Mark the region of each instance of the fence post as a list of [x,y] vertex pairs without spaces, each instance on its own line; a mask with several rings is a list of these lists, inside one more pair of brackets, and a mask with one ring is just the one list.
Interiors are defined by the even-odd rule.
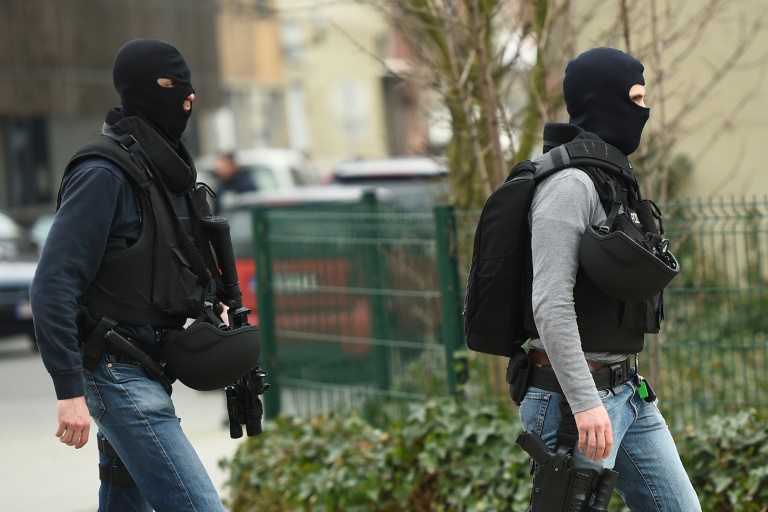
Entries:
[[264,396],[264,414],[266,419],[274,418],[280,413],[281,409],[279,360],[277,351],[274,315],[274,305],[272,263],[271,252],[269,242],[269,223],[266,209],[257,207],[252,210],[252,222],[255,262],[255,274],[261,345],[261,354],[260,361],[269,375],[266,380],[270,385],[270,389]]
[[377,242],[381,235],[379,227],[380,219],[375,214],[379,212],[378,199],[373,191],[366,191],[362,196],[363,208],[367,218],[363,221],[368,224],[364,236],[370,240],[364,243],[366,275],[366,287],[369,291],[369,299],[371,314],[371,334],[374,340],[373,352],[375,360],[373,368],[374,380],[381,391],[389,391],[391,382],[391,371],[390,348],[381,341],[389,339],[389,323],[387,315],[387,306],[385,298],[379,293],[385,286],[383,258],[380,252],[381,244]]
[[451,393],[456,393],[457,375],[454,366],[454,353],[463,338],[462,314],[463,306],[460,296],[458,272],[458,249],[456,229],[456,213],[453,205],[436,205],[434,209],[436,232],[437,253],[436,255],[439,279],[443,341],[446,357],[446,366],[448,385]]

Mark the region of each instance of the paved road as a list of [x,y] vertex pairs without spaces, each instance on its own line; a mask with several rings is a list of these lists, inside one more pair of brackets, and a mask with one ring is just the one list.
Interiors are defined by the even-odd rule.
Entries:
[[[28,339],[0,339],[0,512],[92,512],[97,509],[98,501],[97,452],[95,442],[90,441],[80,450],[62,445],[54,435],[56,428],[56,403],[52,383],[38,355],[32,351]],[[218,467],[219,460],[231,456],[241,440],[230,440],[228,428],[221,426],[226,413],[223,392],[200,393],[178,384],[174,386],[174,402],[182,424],[223,497],[226,474]]]

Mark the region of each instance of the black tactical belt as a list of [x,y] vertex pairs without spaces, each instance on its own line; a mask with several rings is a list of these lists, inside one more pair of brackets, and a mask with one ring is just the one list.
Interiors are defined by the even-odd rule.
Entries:
[[[105,347],[104,353],[118,357],[117,362],[123,364],[135,364],[139,362],[136,358],[131,356],[122,350],[117,347],[113,345],[108,343]],[[144,346],[141,346],[142,351],[148,354],[150,358],[158,362],[161,360],[161,357],[157,354],[146,351]]]
[[[623,384],[633,378],[636,373],[635,367],[630,366],[629,359],[623,361],[618,363],[610,364],[591,373],[595,383],[597,390],[611,389],[615,390]],[[563,393],[562,389],[553,370],[550,366],[540,366],[532,365],[530,369],[528,386],[539,388],[549,391]]]

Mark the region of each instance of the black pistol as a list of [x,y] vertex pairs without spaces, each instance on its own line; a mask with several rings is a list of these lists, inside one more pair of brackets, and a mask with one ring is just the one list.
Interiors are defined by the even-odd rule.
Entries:
[[[562,445],[555,451],[550,449],[535,431],[521,433],[516,441],[532,458],[538,468],[534,473],[531,501],[532,512],[603,512],[607,510],[607,506],[616,483],[619,473],[606,468],[601,475],[593,469],[574,468],[573,449]],[[594,494],[594,502],[589,506]]]

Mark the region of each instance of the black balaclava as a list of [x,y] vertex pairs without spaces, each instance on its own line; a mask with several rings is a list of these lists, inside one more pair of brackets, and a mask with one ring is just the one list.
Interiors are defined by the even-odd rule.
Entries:
[[[191,83],[191,73],[181,53],[169,43],[154,39],[136,39],[125,44],[118,52],[113,65],[113,83],[120,96],[125,115],[136,115],[142,117],[160,132],[166,140],[174,146],[178,144],[191,113],[184,110],[183,105],[186,98],[194,92]],[[176,81],[179,85],[170,88],[160,86],[157,82],[158,78],[167,78]]]
[[563,92],[571,123],[597,135],[606,142],[614,146],[627,156],[631,154],[637,149],[644,126],[649,116],[650,109],[639,106],[630,99],[629,92],[632,86],[636,84],[645,85],[643,74],[644,67],[639,61],[619,50],[608,48],[595,48],[581,54],[567,65],[563,82]]

